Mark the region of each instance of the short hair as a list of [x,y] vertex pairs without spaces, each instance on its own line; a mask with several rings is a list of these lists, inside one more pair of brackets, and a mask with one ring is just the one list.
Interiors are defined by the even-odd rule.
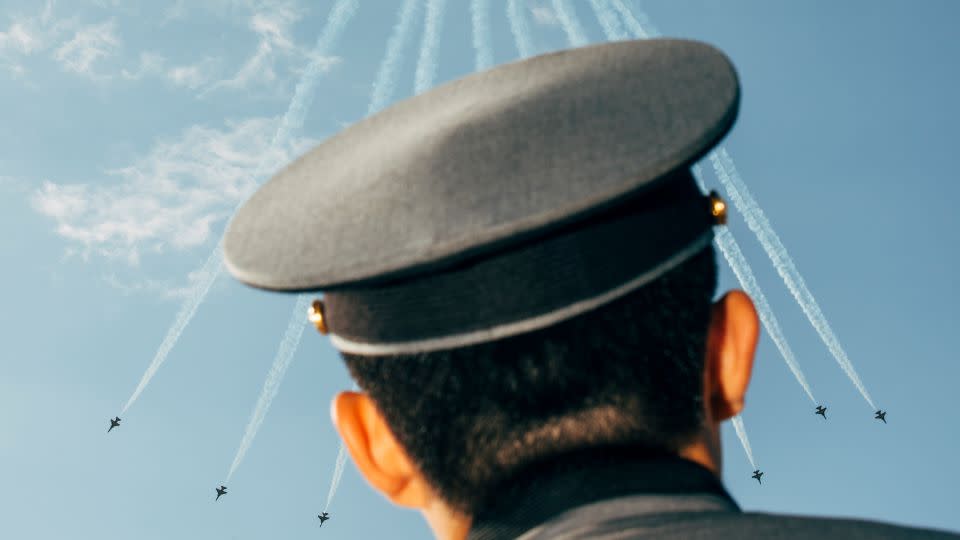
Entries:
[[652,282],[606,305],[540,330],[461,348],[409,355],[369,356],[341,353],[353,378],[374,402],[395,436],[438,495],[455,510],[472,517],[483,510],[499,486],[528,467],[566,453],[612,445],[635,445],[659,451],[674,452],[691,441],[702,425],[704,410],[702,392],[706,337],[718,277],[714,250],[710,245]]

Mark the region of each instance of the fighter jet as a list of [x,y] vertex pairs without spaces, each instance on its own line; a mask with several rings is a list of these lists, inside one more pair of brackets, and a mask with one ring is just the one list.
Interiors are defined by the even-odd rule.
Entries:
[[318,515],[318,517],[320,520],[320,525],[322,528],[322,526],[325,521],[330,519],[327,512],[323,512],[322,514]]
[[226,486],[222,485],[220,486],[221,487],[216,489],[217,495],[215,501],[219,499],[221,496],[226,494],[227,490]]
[[883,421],[886,425],[885,415],[887,414],[885,411],[879,410],[874,414],[876,414],[875,419],[876,419]]
[[115,418],[110,420],[111,425],[108,429],[108,433],[114,428],[119,426],[120,424],[121,419],[119,417],[115,417]]
[[755,470],[752,476],[752,478],[757,479],[758,483],[762,484],[761,477],[764,473],[759,470]]
[[816,414],[823,416],[825,420],[827,418],[826,417],[825,413],[827,409],[827,408],[820,405],[819,404],[816,408]]

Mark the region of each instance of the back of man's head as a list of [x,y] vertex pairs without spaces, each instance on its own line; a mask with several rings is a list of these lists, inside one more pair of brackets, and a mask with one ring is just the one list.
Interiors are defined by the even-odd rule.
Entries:
[[595,447],[627,445],[675,453],[697,434],[703,422],[704,353],[717,277],[715,254],[710,245],[652,282],[608,304],[540,330],[462,348],[411,355],[379,356],[342,355],[353,377],[375,403],[397,439],[437,493],[451,507],[469,516],[482,512],[499,486],[526,468],[562,454]]

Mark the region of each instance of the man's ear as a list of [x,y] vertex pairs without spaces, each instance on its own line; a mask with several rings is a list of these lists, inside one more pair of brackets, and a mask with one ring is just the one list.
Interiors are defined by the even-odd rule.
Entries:
[[750,380],[759,333],[758,315],[751,299],[743,291],[731,291],[713,305],[706,349],[706,362],[704,390],[709,419],[717,423],[739,414],[744,406],[744,399]]
[[333,422],[357,467],[370,484],[396,505],[421,508],[429,503],[429,487],[391,431],[373,401],[365,394],[357,392],[341,392],[334,399],[331,409]]

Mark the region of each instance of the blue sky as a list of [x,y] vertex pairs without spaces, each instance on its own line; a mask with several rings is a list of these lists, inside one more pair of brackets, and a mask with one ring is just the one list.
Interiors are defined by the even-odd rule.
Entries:
[[[351,382],[327,341],[308,331],[258,437],[231,482],[229,495],[214,504],[214,486],[223,481],[283,333],[294,298],[252,290],[221,277],[153,381],[110,436],[104,432],[136,385],[236,204],[262,179],[253,177],[334,2],[297,0],[115,1],[48,2],[0,0],[0,275],[2,355],[0,373],[0,538],[262,538],[266,537],[429,538],[418,514],[392,507],[367,486],[349,463],[327,524],[318,532],[316,516],[325,500],[339,442],[329,420],[329,398]],[[724,428],[724,481],[743,507],[755,511],[859,517],[960,530],[955,494],[960,428],[952,398],[960,372],[951,338],[957,331],[958,187],[955,178],[959,42],[954,29],[960,6],[947,0],[885,1],[650,0],[628,4],[643,10],[664,35],[706,40],[727,52],[738,66],[743,88],[742,113],[725,146],[794,259],[876,402],[889,412],[889,425],[880,424],[823,346],[739,214],[729,226],[746,253],[818,398],[828,406],[829,422],[813,415],[811,406],[766,335],[762,339],[744,418],[765,483],[758,487],[733,431]],[[277,166],[362,116],[400,1],[360,0],[360,9],[329,56],[303,127],[266,159]],[[440,38],[437,83],[474,70],[468,1],[449,0]],[[549,0],[524,2],[538,53],[566,47],[566,37]],[[412,39],[404,49],[395,99],[412,94],[424,9],[419,9]],[[495,63],[518,56],[502,4],[490,0]],[[587,0],[570,0],[590,42],[604,36]],[[732,273],[722,266],[722,289],[736,287]]]

